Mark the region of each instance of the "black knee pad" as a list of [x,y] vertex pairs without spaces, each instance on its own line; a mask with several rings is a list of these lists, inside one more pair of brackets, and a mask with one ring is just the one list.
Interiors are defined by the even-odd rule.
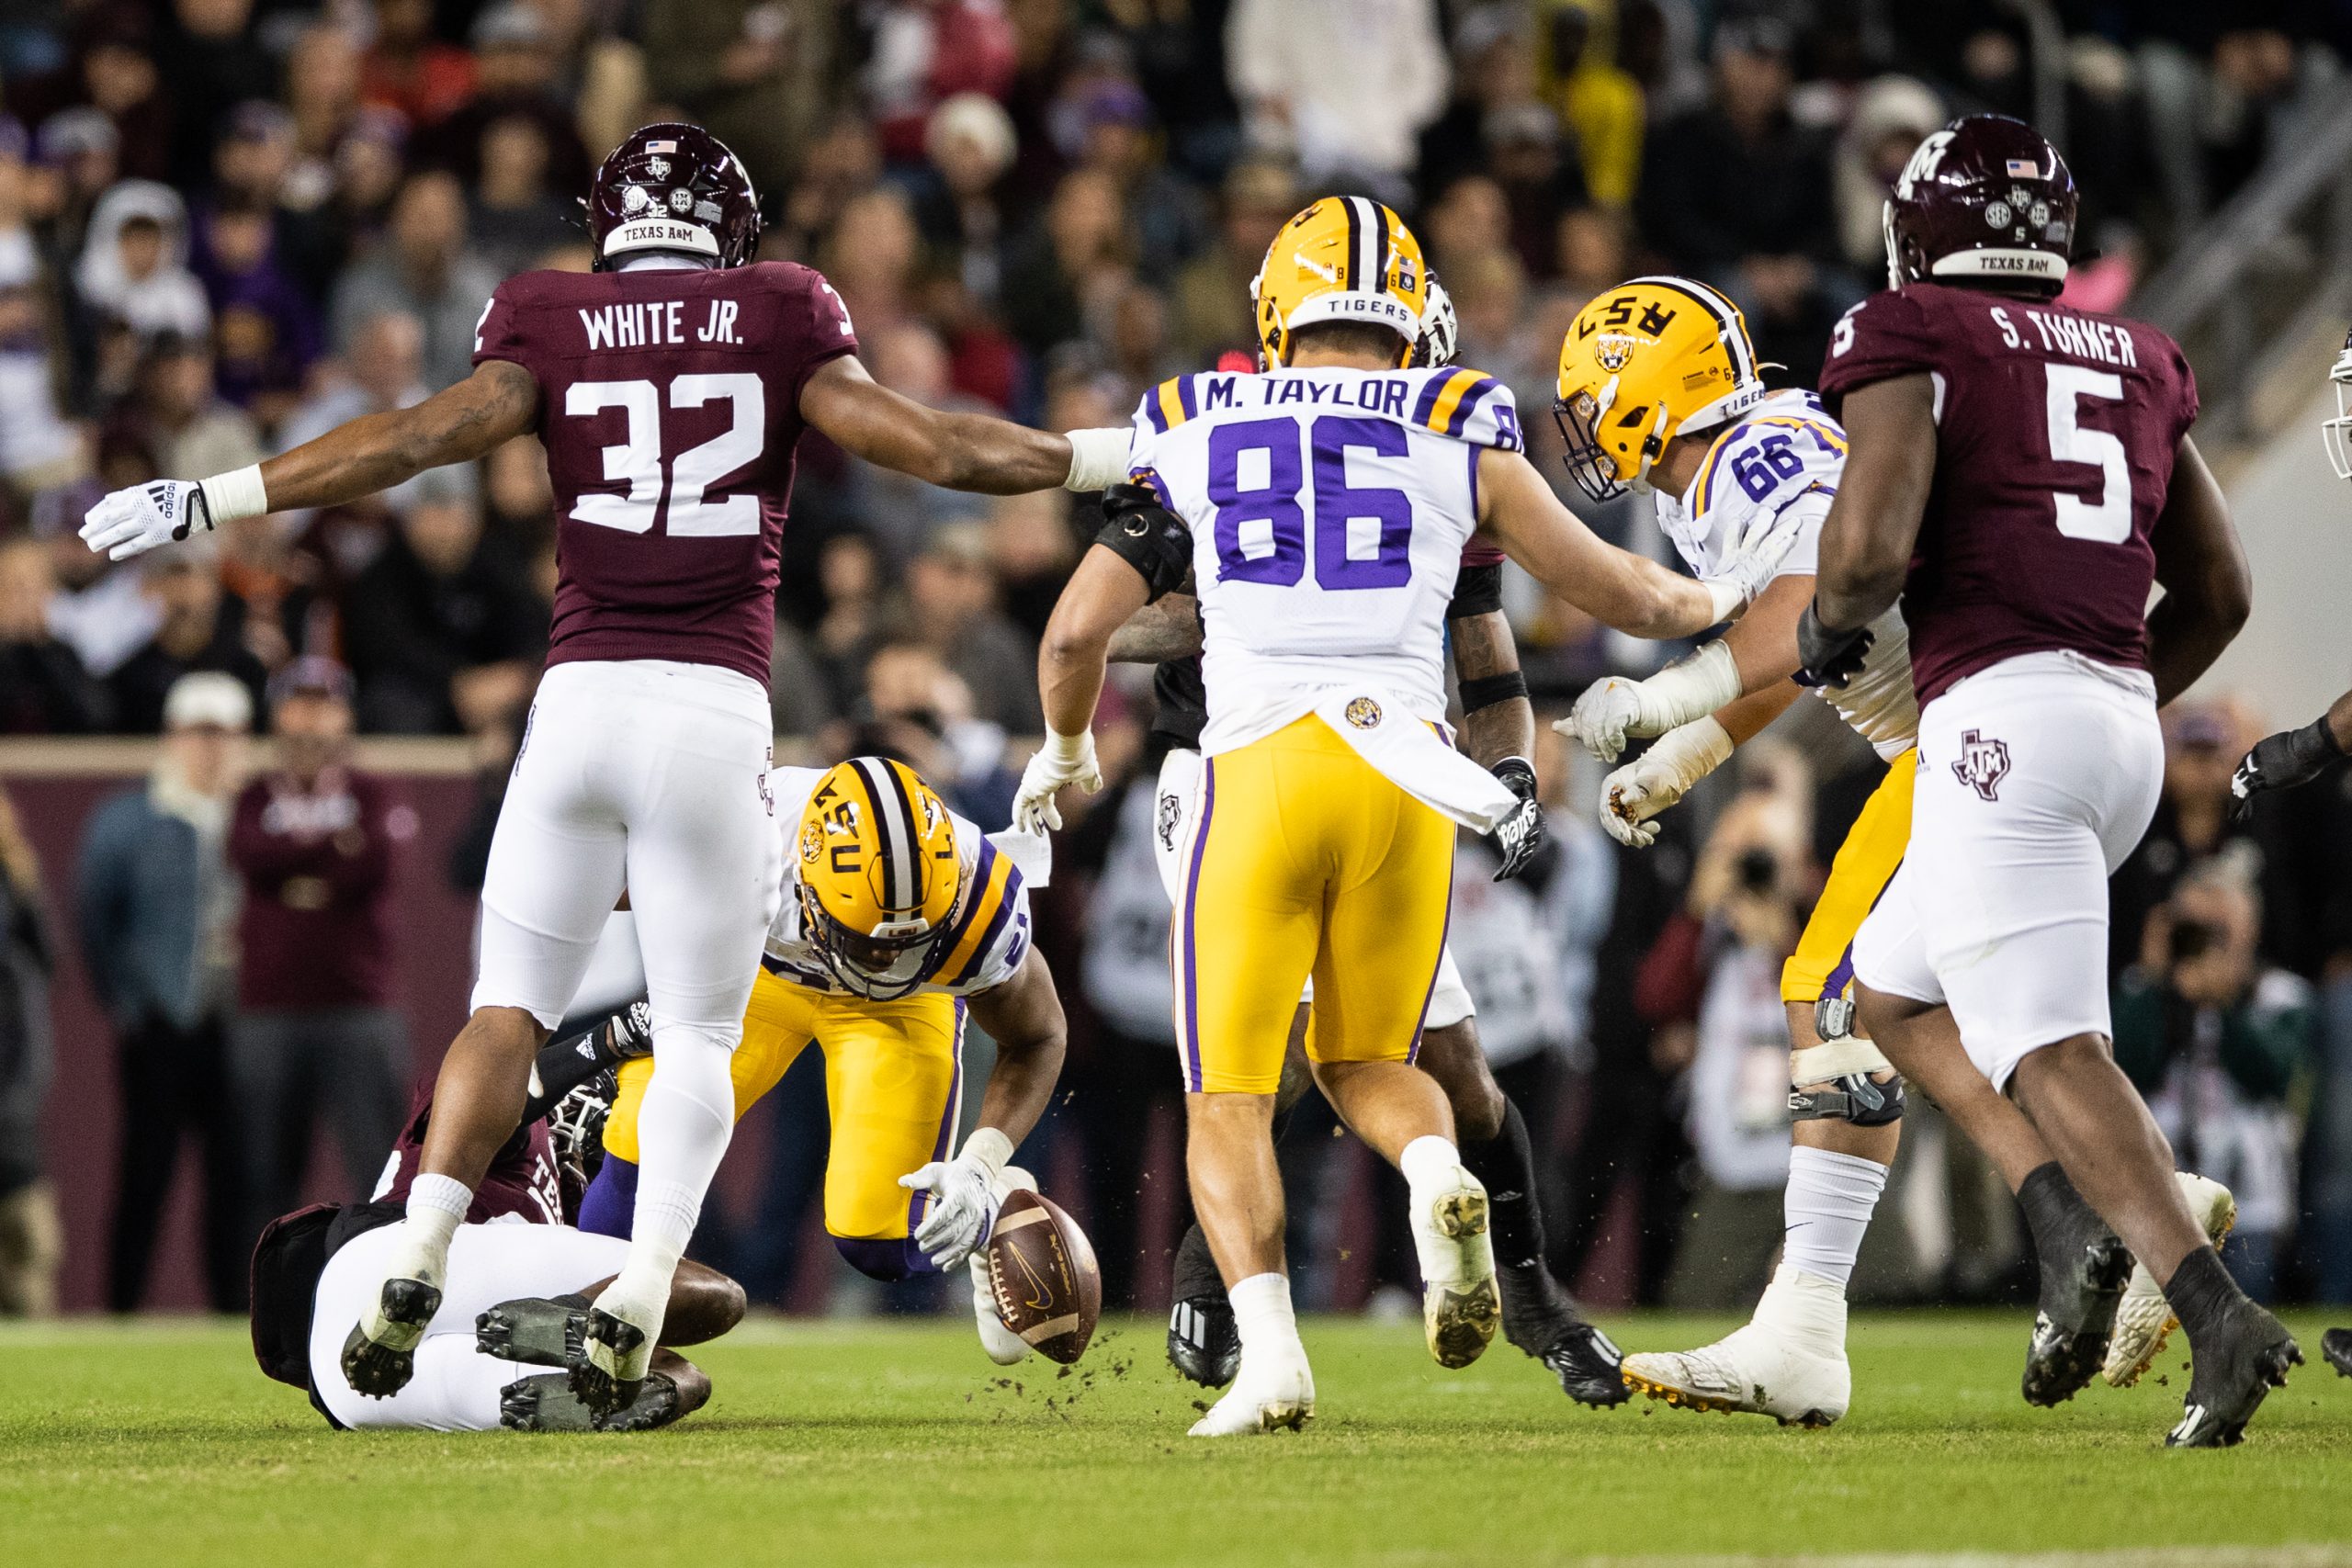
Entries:
[[1808,1089],[1792,1084],[1787,1103],[1792,1121],[1842,1119],[1854,1125],[1867,1127],[1889,1125],[1902,1119],[1905,1102],[1904,1086],[1899,1075],[1881,1084],[1865,1074],[1852,1074],[1831,1080],[1826,1088]]

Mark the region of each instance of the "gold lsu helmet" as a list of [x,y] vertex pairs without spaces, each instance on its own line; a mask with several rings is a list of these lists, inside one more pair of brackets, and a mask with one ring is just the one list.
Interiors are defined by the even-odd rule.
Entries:
[[1279,230],[1250,288],[1257,319],[1261,369],[1272,369],[1290,363],[1294,333],[1302,326],[1330,321],[1359,321],[1393,329],[1400,337],[1397,364],[1402,368],[1421,340],[1429,300],[1429,269],[1418,240],[1392,209],[1363,197],[1325,197],[1297,214]]
[[1579,487],[1595,501],[1609,501],[1643,478],[1674,436],[1704,430],[1736,417],[1769,396],[1741,311],[1727,298],[1707,285],[1682,276],[1639,276],[1597,296],[1577,313],[1564,340],[1559,355],[1555,416],[1566,445],[1566,464]]
[[839,763],[821,776],[802,813],[798,832],[799,895],[806,940],[834,979],[854,995],[885,1001],[910,995],[935,973],[947,949],[965,880],[952,816],[936,793],[904,763],[865,755]]

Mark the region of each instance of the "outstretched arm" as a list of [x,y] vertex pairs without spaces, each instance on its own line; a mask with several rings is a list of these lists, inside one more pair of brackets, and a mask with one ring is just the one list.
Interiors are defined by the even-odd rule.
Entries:
[[996,1128],[1016,1148],[1043,1115],[1057,1085],[1066,1049],[1067,1022],[1050,971],[1041,953],[1033,945],[1010,980],[968,998],[972,1019],[996,1043],[998,1055],[980,1103],[978,1126]]
[[1530,462],[1521,454],[1490,447],[1481,452],[1478,471],[1481,532],[1555,594],[1618,630],[1647,638],[1667,639],[1693,635],[1736,614],[1743,597],[1673,573],[1656,562],[1601,541],[1555,497]]
[[944,488],[996,494],[1022,493],[1069,484],[1072,489],[1100,489],[1124,476],[1125,431],[1117,432],[1119,451],[1107,476],[1074,472],[1073,438],[1037,431],[989,416],[937,411],[876,383],[854,354],[832,358],[808,377],[799,396],[802,419],[846,450],[865,460]]
[[1090,730],[1102,685],[1112,638],[1146,603],[1149,587],[1125,560],[1100,545],[1089,548],[1057,602],[1040,643],[1038,671],[1042,705],[1048,730],[1056,736],[1077,736]]
[[389,489],[428,468],[479,459],[509,439],[531,431],[537,423],[539,397],[535,378],[517,363],[495,359],[483,361],[468,378],[410,408],[362,416],[259,466],[268,512],[332,506]]

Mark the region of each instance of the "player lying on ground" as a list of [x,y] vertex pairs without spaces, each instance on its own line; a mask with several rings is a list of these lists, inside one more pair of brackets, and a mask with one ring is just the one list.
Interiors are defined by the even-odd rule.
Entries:
[[[1617,761],[1629,737],[1656,742],[1603,782],[1600,821],[1621,844],[1645,848],[1657,836],[1650,823],[1797,699],[1797,624],[1812,592],[1819,530],[1842,481],[1845,434],[1811,393],[1767,390],[1740,310],[1699,281],[1655,276],[1606,290],[1581,311],[1562,341],[1555,410],[1572,477],[1598,502],[1639,487],[1652,493],[1658,525],[1693,570],[1704,572],[1758,514],[1796,519],[1800,530],[1775,579],[1725,637],[1643,682],[1607,678],[1589,688],[1559,728],[1604,761]],[[1754,1412],[1809,1427],[1835,1423],[1850,1403],[1845,1291],[1896,1150],[1904,1102],[1901,1080],[1853,1023],[1851,942],[1903,859],[1909,836],[1918,720],[1905,630],[1897,608],[1880,615],[1864,664],[1843,688],[1821,693],[1889,768],[1846,837],[1781,982],[1791,1037],[1792,1156],[1785,1196],[1782,1259],[1750,1323],[1718,1343],[1687,1353],[1634,1355],[1623,1368],[1630,1386],[1689,1409]],[[2128,1348],[2134,1377],[2159,1343],[2153,1325]],[[1627,427],[1611,410],[1661,408],[1665,421]]]
[[1906,859],[1854,942],[1860,1019],[1888,1058],[1939,1101],[2005,1172],[2030,1223],[2045,1279],[2025,1388],[2029,1398],[2064,1397],[2098,1370],[2132,1258],[2146,1264],[2186,1330],[2196,1366],[2173,1446],[2228,1445],[2301,1354],[2280,1325],[2236,1287],[2174,1179],[2172,1151],[2109,1051],[2107,879],[2147,828],[2160,792],[2164,757],[2155,711],[2206,671],[2246,619],[2250,585],[2224,500],[2189,437],[2197,393],[2179,348],[2153,328],[2059,306],[2076,212],[2074,183],[2055,151],[2019,121],[1971,115],[1922,142],[1888,202],[1890,285],[1839,321],[1821,383],[1851,441],[1843,482],[1822,530],[1815,598],[1798,629],[1806,680],[1839,687],[1868,661],[1874,623],[1901,597],[1921,716],[1913,832]]
[[641,1125],[644,1161],[628,1264],[592,1314],[582,1397],[607,1411],[628,1404],[660,1333],[668,1284],[732,1130],[729,1064],[776,894],[775,848],[764,784],[773,735],[767,697],[779,553],[798,435],[811,426],[859,457],[942,486],[989,492],[1100,488],[1122,476],[1120,433],[1044,434],[983,416],[939,412],[879,387],[857,362],[854,329],[835,290],[810,268],[755,262],[762,218],[741,162],[707,130],[663,123],[630,135],[597,169],[585,202],[595,258],[591,275],[533,271],[506,279],[482,309],[470,378],[409,409],[366,416],[265,463],[193,484],[171,479],[112,493],[91,510],[82,536],[118,559],[243,516],[346,502],[532,433],[544,441],[558,518],[559,578],[548,662],[489,854],[473,1013],[443,1061],[431,1134],[403,1224],[384,1248],[385,1276],[345,1350],[352,1384],[377,1396],[399,1390],[441,1290],[447,1243],[492,1156],[515,1127],[532,1057],[568,1008],[607,916],[626,886],[637,908],[657,1049]]
[[[1447,943],[1425,1013],[1417,1064],[1444,1089],[1464,1167],[1488,1190],[1504,1337],[1555,1373],[1565,1392],[1586,1404],[1607,1406],[1625,1399],[1616,1347],[1583,1319],[1549,1269],[1532,1150],[1522,1114],[1495,1081],[1478,1039],[1475,1005]],[[1446,615],[1448,639],[1464,703],[1463,744],[1468,754],[1521,793],[1521,805],[1498,829],[1498,880],[1517,874],[1540,850],[1544,834],[1532,763],[1533,718],[1510,629],[1499,605],[1500,560],[1474,562],[1466,553]],[[1180,590],[1159,597],[1120,629],[1109,649],[1111,661],[1157,661],[1155,732],[1187,743],[1170,747],[1159,773],[1153,848],[1170,901],[1180,899],[1202,774],[1201,626],[1195,597]],[[1168,1355],[1182,1374],[1207,1386],[1224,1387],[1239,1365],[1240,1346],[1233,1313],[1203,1230],[1189,1225],[1177,1251]],[[1111,492],[1100,543],[1147,574],[1159,568],[1127,528],[1148,492],[1123,487]],[[1311,1085],[1303,1048],[1313,989],[1309,982],[1274,1104],[1274,1140],[1279,1145],[1293,1106]]]
[[[620,1268],[627,1247],[610,1236],[585,1234],[567,1223],[597,1161],[599,1131],[615,1066],[647,1050],[650,1024],[641,1005],[580,1037],[543,1050],[524,1125],[499,1149],[452,1239],[447,1288],[415,1351],[415,1375],[391,1398],[364,1398],[351,1388],[339,1363],[345,1327],[372,1285],[416,1172],[434,1103],[424,1084],[376,1191],[366,1203],[313,1205],[272,1222],[256,1246],[251,1313],[256,1357],[267,1375],[303,1389],[333,1427],[447,1430],[643,1430],[666,1425],[702,1406],[710,1395],[709,1379],[670,1348],[656,1349],[642,1387],[628,1405],[599,1420],[570,1392],[566,1330],[575,1337],[589,1297]],[[742,1316],[745,1298],[736,1282],[696,1263],[682,1263],[673,1281],[663,1347],[695,1344],[726,1334]]]
[[[888,1282],[969,1266],[977,1325],[988,1354],[1002,1365],[1020,1361],[1029,1348],[999,1319],[980,1249],[1005,1192],[1035,1184],[1008,1160],[1048,1105],[1065,1053],[1066,1021],[1051,973],[1033,943],[1027,880],[1008,851],[949,808],[912,770],[896,760],[859,756],[828,770],[781,768],[772,776],[786,844],[783,891],[731,1065],[734,1115],[747,1113],[812,1043],[824,1054],[831,1134],[824,1186],[824,1224],[841,1255],[862,1273]],[[652,1063],[626,1062],[604,1136],[605,1160],[582,1206],[579,1227],[594,1235],[627,1235],[639,1188],[642,1118]],[[962,1050],[967,1016],[996,1043],[995,1065],[981,1097],[978,1125],[950,1159],[963,1100]],[[1042,878],[1045,844],[1018,843]]]
[[[1204,628],[1205,762],[1174,937],[1192,1195],[1237,1316],[1243,1353],[1232,1388],[1193,1431],[1213,1437],[1299,1425],[1313,1414],[1314,1387],[1288,1297],[1281,1182],[1269,1132],[1287,1035],[1310,976],[1317,994],[1307,1054],[1316,1082],[1353,1132],[1407,1177],[1430,1349],[1442,1365],[1462,1366],[1484,1351],[1500,1317],[1485,1188],[1463,1165],[1445,1094],[1411,1064],[1442,947],[1455,824],[1487,833],[1522,805],[1518,794],[1443,738],[1442,622],[1464,547],[1476,536],[1516,558],[1552,591],[1621,629],[1657,637],[1687,636],[1742,610],[1776,563],[1788,530],[1760,526],[1714,582],[1694,582],[1600,542],[1562,507],[1525,459],[1509,389],[1474,370],[1408,368],[1427,312],[1426,270],[1417,240],[1385,207],[1355,197],[1321,199],[1283,227],[1254,286],[1264,373],[1185,376],[1148,396],[1136,415],[1129,469],[1159,503],[1134,515],[1191,563]],[[1050,618],[1038,660],[1048,742],[1023,777],[1016,819],[1043,818],[1061,786],[1100,787],[1090,731],[1113,636],[1151,597],[1152,583],[1116,553],[1089,550]]]

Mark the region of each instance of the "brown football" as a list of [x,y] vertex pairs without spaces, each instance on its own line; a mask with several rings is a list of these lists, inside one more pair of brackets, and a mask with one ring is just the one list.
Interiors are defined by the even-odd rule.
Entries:
[[1098,1265],[1090,1242],[1073,1220],[1056,1204],[1031,1190],[1017,1190],[1005,1196],[985,1254],[1000,1318],[1035,1349],[1057,1363],[1074,1363],[1083,1353],[1101,1316],[1102,1287]]

